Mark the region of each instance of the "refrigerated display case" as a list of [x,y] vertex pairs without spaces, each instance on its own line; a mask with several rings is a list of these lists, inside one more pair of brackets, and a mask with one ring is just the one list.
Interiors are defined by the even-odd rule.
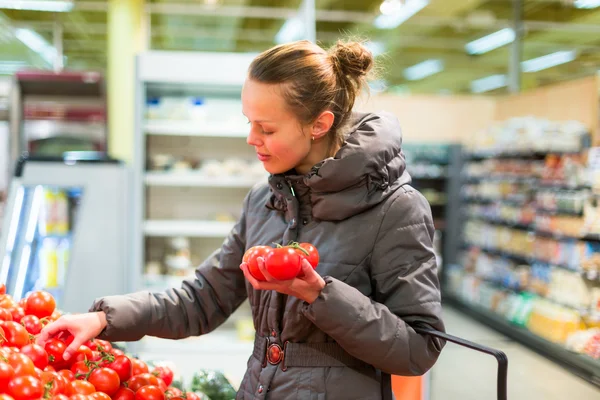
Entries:
[[130,255],[128,243],[129,231],[126,215],[129,203],[127,170],[125,165],[100,153],[74,152],[65,154],[61,157],[24,157],[19,161],[10,187],[0,245],[1,257],[0,278],[6,285],[8,293],[18,300],[35,290],[45,290],[53,294],[60,309],[67,312],[85,312],[96,297],[129,292]]
[[20,71],[14,75],[10,100],[10,166],[14,165],[22,154],[56,156],[60,156],[67,151],[107,151],[107,113],[104,78],[101,73],[90,71],[65,71],[61,72],[47,71]]

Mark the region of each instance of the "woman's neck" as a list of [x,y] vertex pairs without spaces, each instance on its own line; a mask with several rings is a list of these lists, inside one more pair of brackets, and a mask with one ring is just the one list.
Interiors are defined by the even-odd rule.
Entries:
[[329,134],[326,137],[314,140],[312,143],[311,149],[307,157],[298,164],[295,168],[298,174],[304,175],[308,174],[314,165],[315,165],[327,158],[334,156],[340,148],[340,144],[336,141],[329,138]]

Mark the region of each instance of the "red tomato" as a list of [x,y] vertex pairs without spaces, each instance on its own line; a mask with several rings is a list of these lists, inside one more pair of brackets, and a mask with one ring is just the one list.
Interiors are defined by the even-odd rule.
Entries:
[[14,321],[3,321],[3,327],[7,346],[12,347],[20,348],[30,343],[30,339],[27,330],[23,326],[18,323]]
[[43,397],[43,386],[40,380],[35,378],[31,376],[17,376],[9,383],[8,388],[8,394],[12,396],[16,400],[37,400]]
[[86,346],[83,345],[79,347],[79,348],[76,352],[74,358],[75,361],[84,361],[86,360],[91,361],[93,356],[92,350],[90,349]]
[[95,339],[94,341],[96,345],[96,350],[100,352],[105,352],[110,353],[112,350],[112,346],[110,342],[100,339]]
[[183,393],[182,392],[180,389],[173,387],[168,387],[166,391],[165,390],[165,395],[167,398],[180,397],[181,397]]
[[42,372],[40,380],[49,394],[53,396],[61,394],[65,391],[67,383],[65,379],[62,376],[55,372]]
[[286,247],[282,247],[280,248],[275,248],[268,254],[265,262],[267,270],[276,280],[289,280],[296,277],[301,268],[301,258],[294,248]]
[[5,362],[0,362],[0,393],[5,393],[7,389],[9,383],[15,375],[15,372],[13,367],[9,364]]
[[49,318],[50,321],[55,321],[59,319],[62,315],[58,310],[55,310]]
[[0,295],[5,295],[6,293],[6,285],[4,283],[0,283]]
[[67,383],[71,382],[75,380],[75,375],[72,371],[68,370],[61,370],[57,373],[64,378]]
[[55,338],[54,338],[47,341],[44,347],[49,357],[49,361],[50,365],[56,366],[64,363],[64,357],[63,359],[64,352],[68,346],[65,343]]
[[30,358],[25,355],[18,353],[12,353],[8,358],[8,362],[13,368],[15,373],[15,377],[22,376],[36,376],[35,366]]
[[112,400],[134,400],[135,398],[135,394],[131,389],[124,387],[120,387],[116,394],[112,396]]
[[6,294],[7,295],[3,295],[0,299],[0,307],[5,309],[17,307],[18,305],[10,295]]
[[93,399],[98,400],[111,400],[111,397],[106,394],[102,392],[96,392],[92,394],[89,396]]
[[23,298],[19,300],[18,305],[18,306],[24,308],[25,310],[27,299],[25,298]]
[[93,368],[93,366],[91,367],[89,363],[85,361],[77,361],[72,365],[70,369],[73,374],[74,374],[75,378],[81,380],[85,380],[88,374]]
[[193,392],[185,392],[184,395],[186,400],[201,400],[199,396]]
[[165,400],[164,393],[156,386],[148,385],[141,388],[135,393],[135,400]]
[[131,361],[132,363],[132,376],[138,375],[144,373],[148,373],[149,371],[147,364],[142,361],[138,359],[133,358]]
[[169,386],[173,381],[174,374],[172,370],[170,368],[163,366],[157,366],[152,372],[152,374],[162,379],[167,386]]
[[22,318],[25,316],[25,312],[23,308],[19,306],[20,307],[16,307],[8,309],[12,316],[12,320],[20,323]]
[[89,382],[81,380],[75,380],[68,383],[66,387],[65,394],[69,396],[72,396],[77,394],[81,394],[86,395],[94,393],[96,391],[93,385]]
[[141,374],[135,375],[127,382],[127,387],[136,392],[142,387],[147,385],[158,386],[158,378],[150,373],[145,373]]
[[69,397],[68,397],[63,394],[59,394],[50,398],[50,400],[69,400]]
[[22,348],[20,352],[25,355],[29,357],[33,362],[36,367],[43,370],[48,364],[48,355],[46,351],[40,346],[36,344],[28,344]]
[[0,308],[0,320],[3,321],[13,321],[11,312],[4,308]]
[[75,394],[68,397],[68,400],[91,400],[91,395],[83,394]]
[[115,357],[120,356],[126,355],[125,354],[122,350],[115,348],[114,347],[111,351],[111,352]]
[[0,400],[15,400],[12,397],[6,394],[0,394]]
[[115,371],[118,375],[121,382],[125,382],[131,378],[132,374],[133,368],[131,360],[127,356],[121,355],[115,357],[113,362],[106,365],[106,367],[111,369]]
[[267,258],[267,255],[274,249],[268,246],[254,246],[246,251],[243,257],[243,262],[248,264],[248,270],[255,279],[259,281],[266,281],[266,279],[258,267],[257,258],[262,256],[263,260]]
[[35,335],[39,334],[41,331],[43,327],[41,322],[40,321],[36,316],[32,315],[26,315],[21,319],[21,323],[30,334]]
[[56,372],[56,370],[53,366],[49,365],[48,365],[42,370],[45,372]]
[[[314,270],[318,266],[319,260],[319,254],[315,246],[309,243],[300,243],[297,245],[308,253],[308,255],[303,251],[297,248],[295,249],[301,257],[307,259],[313,268]],[[301,268],[298,276],[300,277],[305,276]]]
[[115,394],[118,390],[120,385],[120,381],[119,376],[115,371],[109,368],[97,368],[89,375],[88,380],[95,387],[96,391],[100,391],[105,393],[111,396]]
[[51,294],[47,292],[43,291],[36,291],[29,295],[27,299],[26,306],[25,310],[27,314],[34,315],[39,318],[50,317],[53,313],[55,309],[56,305],[55,300]]

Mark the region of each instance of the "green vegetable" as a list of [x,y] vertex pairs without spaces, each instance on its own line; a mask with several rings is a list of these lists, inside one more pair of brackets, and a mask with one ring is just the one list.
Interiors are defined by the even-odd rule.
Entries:
[[192,380],[190,389],[195,392],[198,391],[204,393],[212,400],[235,400],[236,392],[228,380],[221,372],[212,370],[202,370],[195,374]]

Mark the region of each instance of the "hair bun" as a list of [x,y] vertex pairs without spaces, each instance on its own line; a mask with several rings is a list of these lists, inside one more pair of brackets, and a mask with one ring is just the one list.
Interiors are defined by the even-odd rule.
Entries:
[[373,67],[374,63],[373,55],[369,49],[360,42],[352,41],[347,42],[339,41],[328,51],[330,55],[342,74],[358,79],[367,76]]

